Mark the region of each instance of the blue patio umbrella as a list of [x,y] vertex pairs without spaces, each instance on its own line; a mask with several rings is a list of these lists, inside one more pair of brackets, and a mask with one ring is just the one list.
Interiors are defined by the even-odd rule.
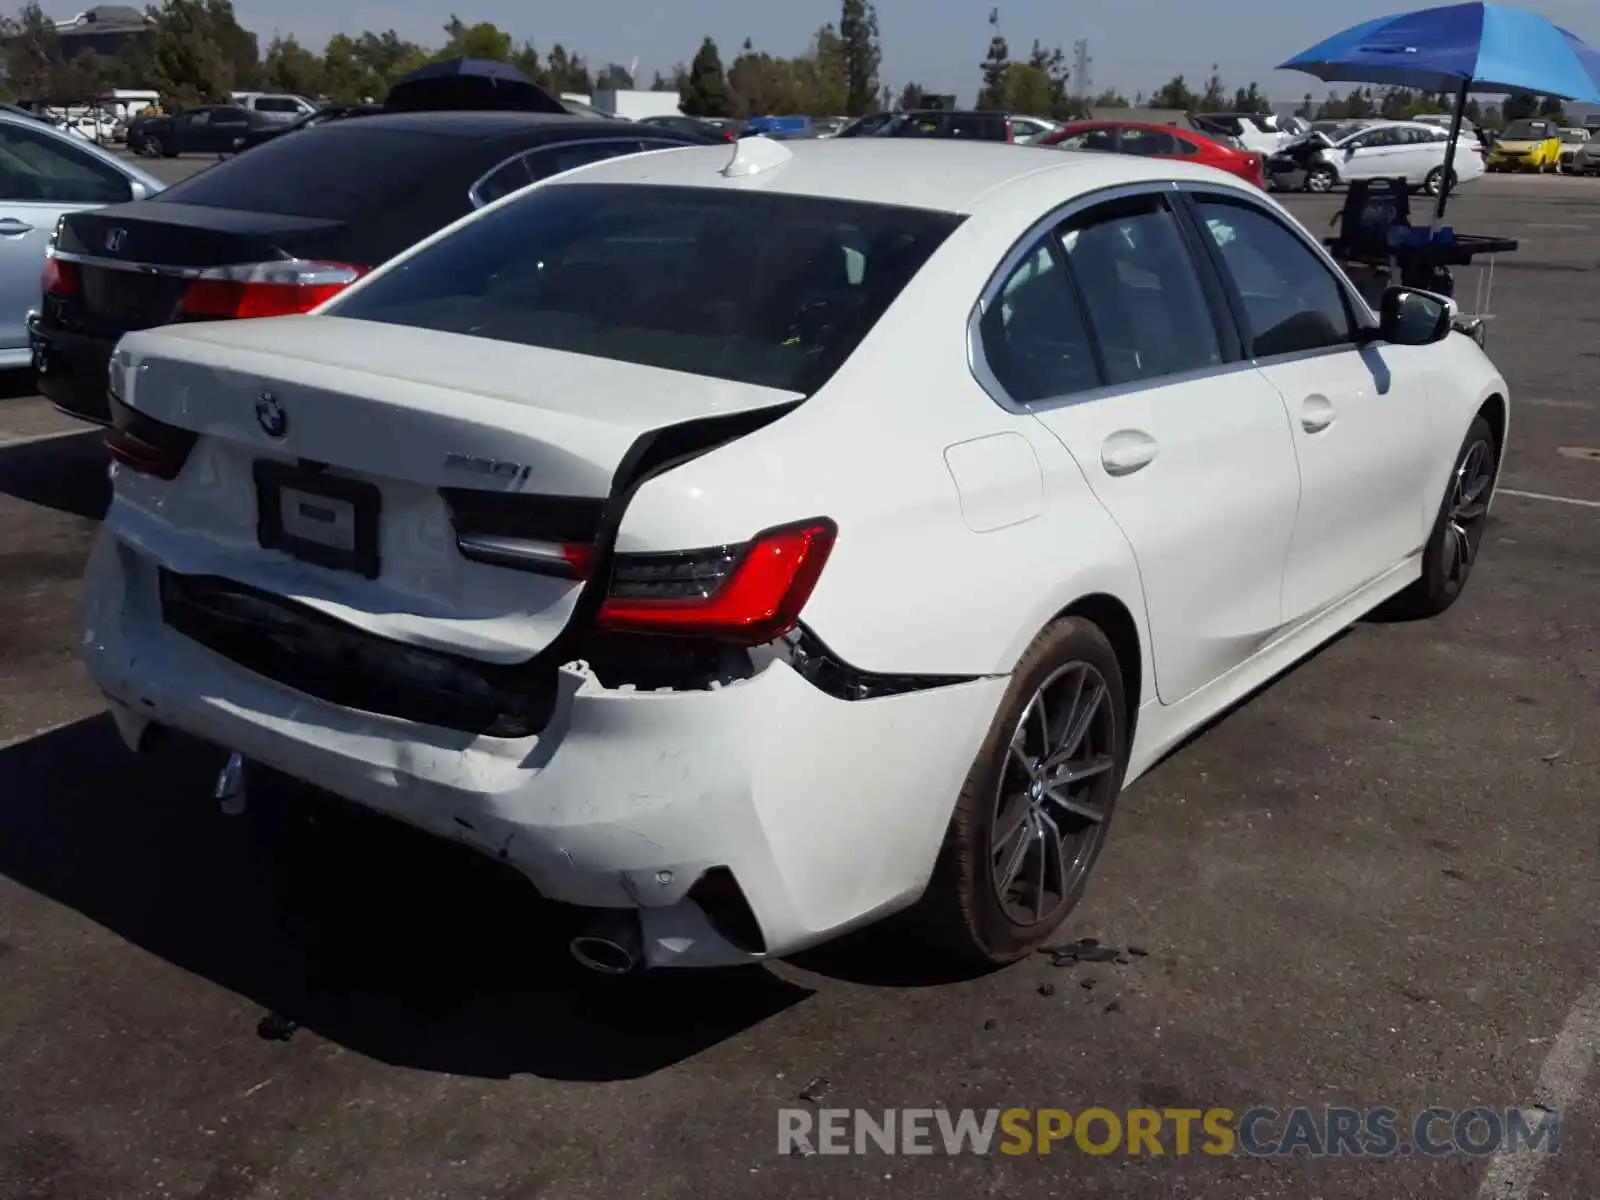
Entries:
[[[1279,69],[1303,71],[1323,80],[1415,88],[1434,93],[1453,93],[1456,98],[1446,162],[1453,163],[1469,90],[1495,92],[1528,91],[1575,101],[1600,103],[1600,52],[1541,16],[1513,6],[1495,3],[1462,3],[1381,17],[1343,31],[1282,63]],[[1443,216],[1450,180],[1448,171],[1438,198],[1436,218]]]

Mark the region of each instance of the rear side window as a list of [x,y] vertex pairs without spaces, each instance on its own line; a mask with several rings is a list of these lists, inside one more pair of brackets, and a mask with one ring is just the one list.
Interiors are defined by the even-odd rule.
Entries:
[[156,201],[310,218],[344,220],[372,205],[403,197],[408,191],[454,163],[463,147],[456,140],[407,130],[373,127],[361,121],[340,121],[267,143],[212,167],[157,194]]
[[297,113],[301,111],[301,105],[294,100],[286,98],[264,97],[255,100],[254,107],[258,112]]
[[1093,389],[1100,381],[1088,333],[1076,296],[1055,253],[1047,241],[1037,244],[1005,280],[998,295],[984,311],[980,328],[985,361],[1006,393],[1017,402],[1031,403]]
[[574,183],[536,189],[477,219],[355,290],[327,310],[333,316],[449,332],[629,362],[799,392],[812,392],[836,371],[931,255],[963,220],[958,214],[753,191]]
[[1120,150],[1126,154],[1161,157],[1170,157],[1179,153],[1177,139],[1171,134],[1163,130],[1145,129],[1131,126],[1122,128]]
[[1147,196],[1107,203],[1074,218],[1062,232],[1061,242],[1085,302],[1103,357],[1107,381],[1114,386],[1202,369],[1222,363],[1222,351],[1209,305],[1176,217],[1160,198]]

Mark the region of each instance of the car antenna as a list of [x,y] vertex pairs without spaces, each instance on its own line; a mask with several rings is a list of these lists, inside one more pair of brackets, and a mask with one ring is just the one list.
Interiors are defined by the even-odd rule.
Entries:
[[753,135],[735,141],[733,158],[719,172],[729,178],[745,177],[780,166],[792,158],[792,151],[779,142],[761,135]]

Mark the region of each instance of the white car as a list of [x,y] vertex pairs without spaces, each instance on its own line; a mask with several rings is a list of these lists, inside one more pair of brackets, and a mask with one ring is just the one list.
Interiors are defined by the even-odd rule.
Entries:
[[1286,130],[1274,114],[1242,113],[1216,113],[1212,114],[1197,114],[1197,121],[1233,138],[1243,149],[1269,157],[1279,151],[1293,139],[1293,135]]
[[[1425,122],[1378,121],[1348,133],[1322,150],[1306,175],[1305,188],[1311,192],[1326,192],[1357,179],[1400,178],[1430,194],[1437,194],[1442,180],[1448,147],[1448,130]],[[1454,187],[1479,179],[1485,172],[1482,147],[1475,137],[1464,134],[1459,138],[1454,157]]]
[[1031,116],[1010,115],[1009,119],[1013,141],[1019,144],[1031,144],[1060,128],[1062,122]]
[[1508,428],[1507,385],[1438,296],[1393,290],[1377,318],[1315,240],[1257,188],[1190,163],[941,141],[748,139],[598,162],[506,197],[402,254],[308,316],[181,325],[127,335],[113,358],[113,498],[88,568],[81,649],[129,747],[164,725],[233,751],[218,791],[233,794],[241,766],[255,761],[515,865],[549,898],[594,910],[572,951],[595,969],[730,964],[788,954],[910,906],[952,952],[988,964],[1014,960],[1055,931],[1084,889],[1121,790],[1197,728],[1386,600],[1434,614],[1456,599],[1477,555]]

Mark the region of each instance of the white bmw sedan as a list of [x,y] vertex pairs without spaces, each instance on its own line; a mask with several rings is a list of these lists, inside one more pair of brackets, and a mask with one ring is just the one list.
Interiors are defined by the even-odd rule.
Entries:
[[1393,290],[1375,315],[1312,238],[1267,197],[1225,175],[1169,161],[946,142],[744,140],[735,146],[669,150],[599,163],[509,196],[419,245],[308,316],[179,326],[128,335],[112,366],[114,497],[88,571],[82,650],[131,748],[156,726],[184,731],[256,762],[514,864],[546,897],[591,910],[573,952],[596,969],[730,964],[791,953],[908,906],[955,955],[1002,964],[1046,940],[1082,895],[1122,789],[1194,729],[1385,601],[1433,614],[1455,601],[1474,565],[1508,431],[1507,384],[1437,296]]

